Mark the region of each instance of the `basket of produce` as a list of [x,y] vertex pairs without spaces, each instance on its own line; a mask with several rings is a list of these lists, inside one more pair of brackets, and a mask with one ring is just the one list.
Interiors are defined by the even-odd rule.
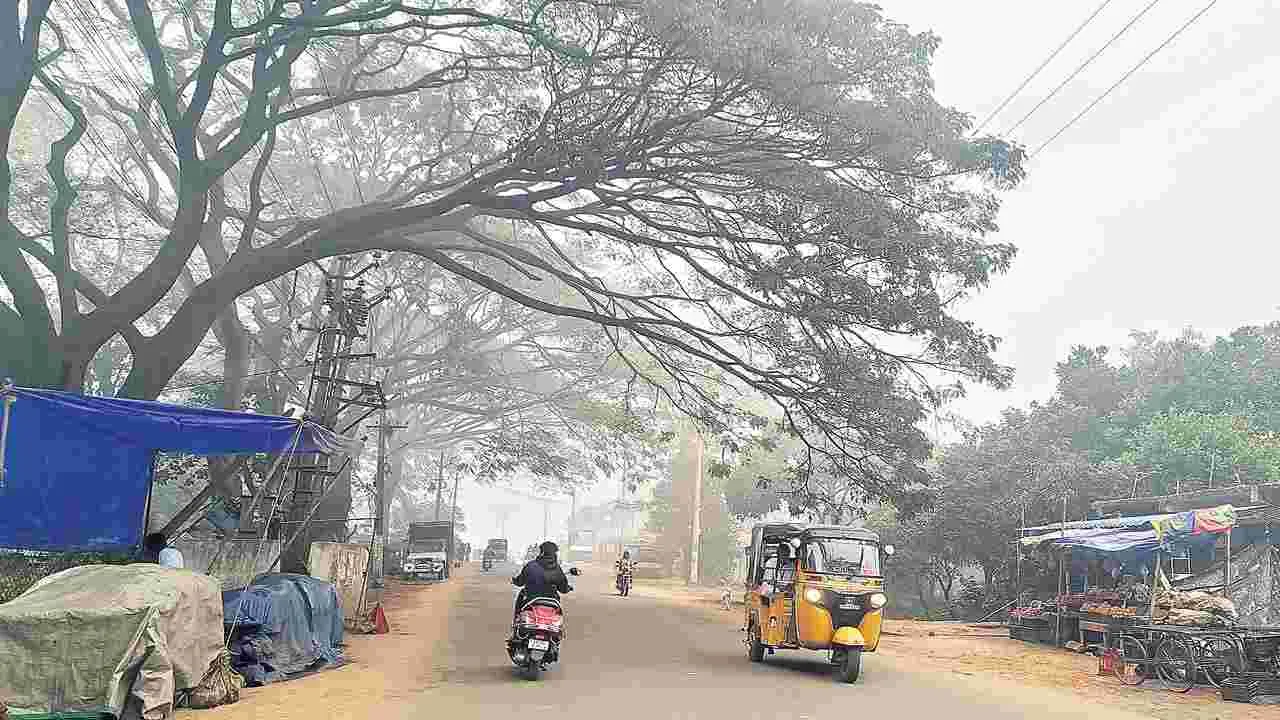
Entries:
[[1137,608],[1127,607],[1118,607],[1102,604],[1094,604],[1086,603],[1081,608],[1082,612],[1092,615],[1118,619],[1133,618],[1137,617]]

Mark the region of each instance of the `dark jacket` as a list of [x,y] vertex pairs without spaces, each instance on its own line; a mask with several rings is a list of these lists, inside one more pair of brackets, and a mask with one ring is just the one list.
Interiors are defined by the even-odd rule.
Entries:
[[566,576],[555,557],[540,557],[525,564],[521,571],[513,580],[513,584],[524,589],[521,594],[525,602],[537,598],[547,598],[558,599],[560,594],[573,591]]

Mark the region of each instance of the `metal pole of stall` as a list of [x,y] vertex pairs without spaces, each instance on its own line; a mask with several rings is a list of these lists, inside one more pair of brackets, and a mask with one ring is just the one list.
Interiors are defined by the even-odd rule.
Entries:
[[1155,624],[1155,618],[1156,596],[1160,571],[1161,554],[1158,548],[1153,555],[1153,561],[1151,596],[1149,610],[1149,618],[1151,623]]
[[1231,600],[1231,576],[1232,532],[1233,528],[1228,528],[1226,540],[1226,556],[1224,580],[1224,596],[1227,600]]
[[[1064,566],[1064,557],[1068,551],[1065,546],[1059,553],[1058,604],[1056,616],[1055,633],[1055,647],[1061,643],[1061,622],[1064,606],[1062,603],[1064,580],[1066,570]],[[1067,510],[1068,494],[1064,491],[1063,500],[1063,510],[1061,530],[1061,537],[1065,539],[1067,516]]]
[[1015,542],[1016,554],[1016,597],[1020,596],[1022,589],[1021,556],[1022,539],[1024,530],[1026,526],[1025,514],[1026,508],[1026,503],[1024,502],[1021,508],[1021,523],[1017,541]]
[[0,394],[3,398],[3,419],[0,425],[0,489],[4,489],[6,485],[6,470],[5,455],[7,444],[7,435],[10,423],[11,407],[16,401],[16,388],[11,380],[6,380],[3,386],[0,390]]
[[1055,647],[1061,644],[1061,621],[1064,608],[1063,599],[1064,557],[1066,550],[1059,551],[1058,583],[1058,596],[1056,604],[1057,606],[1055,616],[1055,632],[1054,643]]

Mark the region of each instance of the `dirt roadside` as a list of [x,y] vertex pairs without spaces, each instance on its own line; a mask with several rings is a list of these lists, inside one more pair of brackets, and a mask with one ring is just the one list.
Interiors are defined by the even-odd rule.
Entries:
[[408,585],[391,581],[384,597],[383,606],[392,631],[385,635],[347,635],[344,653],[349,662],[345,666],[288,682],[242,690],[241,700],[236,704],[208,710],[182,710],[177,715],[178,720],[281,720],[326,718],[367,720],[373,707],[408,697],[422,685],[431,665],[433,650],[444,634],[448,617],[447,610],[462,586],[461,581],[430,585]]
[[[903,620],[886,620],[886,635],[876,654],[878,662],[888,662],[901,667],[977,678],[997,682],[1012,692],[1025,685],[1067,692],[1079,698],[1082,703],[1100,704],[1146,716],[1170,720],[1275,720],[1278,716],[1275,706],[1251,705],[1222,701],[1217,690],[1199,687],[1187,694],[1179,694],[1157,687],[1129,687],[1121,685],[1113,676],[1099,676],[1097,658],[1010,639],[1002,628],[975,628],[957,623],[933,623]],[[691,588],[672,581],[637,580],[633,594],[698,608],[708,619],[736,628],[742,625],[741,589],[731,589],[734,602],[730,611],[722,610],[720,588]]]

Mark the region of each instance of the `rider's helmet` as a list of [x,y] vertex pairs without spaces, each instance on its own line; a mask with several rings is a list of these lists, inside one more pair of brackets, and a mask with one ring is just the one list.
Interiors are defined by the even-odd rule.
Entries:
[[622,557],[624,560],[630,558],[630,555],[629,550],[624,550]]
[[542,557],[555,557],[558,553],[558,547],[554,542],[546,541],[539,546],[539,551]]

